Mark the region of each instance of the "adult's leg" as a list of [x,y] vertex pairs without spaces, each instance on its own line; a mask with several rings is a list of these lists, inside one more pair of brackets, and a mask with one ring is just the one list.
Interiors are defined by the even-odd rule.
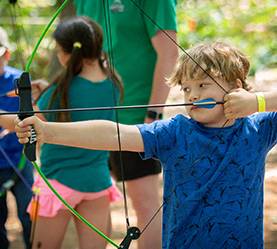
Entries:
[[[142,160],[138,153],[128,152],[122,152],[122,159],[124,166],[124,178],[127,184],[128,195],[131,199],[136,213],[138,226],[142,230],[161,205],[162,201],[159,194],[160,187],[159,184],[159,174],[161,171],[161,166],[159,162],[155,160]],[[155,219],[151,223],[138,241],[138,249],[147,249],[151,248],[156,249],[161,249],[161,213],[159,212]],[[116,180],[122,180],[120,165],[120,152],[112,152],[110,155],[110,165],[113,174]]]
[[5,227],[5,224],[7,220],[8,212],[6,200],[6,196],[4,193],[4,195],[0,197],[0,248],[3,249],[8,249],[9,245],[9,242],[7,236],[7,231]]
[[[139,178],[134,180],[127,181],[127,185],[128,195],[131,198],[133,206],[135,210],[137,218],[137,224],[140,229],[143,229],[150,220],[161,204],[161,199],[159,195],[159,175],[156,174]],[[142,235],[138,241],[138,249],[147,249],[151,248],[156,249],[161,249],[161,213],[160,211],[155,218],[150,224]]]
[[[110,203],[107,196],[103,196],[94,200],[83,201],[77,205],[76,210],[86,218],[90,222],[103,232],[105,234],[109,236],[110,228]],[[80,249],[105,249],[107,242],[101,237],[76,218],[74,218],[79,240]]]
[[22,225],[23,231],[23,237],[25,244],[26,249],[30,249],[31,247],[30,241],[31,227],[31,222],[30,217],[26,210],[31,200],[32,196],[32,192],[30,188],[32,186],[33,182],[33,174],[32,170],[31,165],[28,164],[22,171],[22,175],[28,184],[28,186],[27,187],[19,177],[16,183],[12,188],[11,190],[15,197],[15,198],[17,205],[17,209],[18,217]]
[[70,218],[72,217],[70,212],[67,210],[59,210],[56,216],[52,217],[43,217],[39,216],[37,222],[32,249],[59,249],[61,248],[64,237]]

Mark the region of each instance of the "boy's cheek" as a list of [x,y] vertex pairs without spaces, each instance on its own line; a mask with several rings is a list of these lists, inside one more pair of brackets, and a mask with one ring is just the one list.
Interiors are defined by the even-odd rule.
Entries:
[[184,99],[185,103],[188,103],[189,102],[187,94],[184,93]]

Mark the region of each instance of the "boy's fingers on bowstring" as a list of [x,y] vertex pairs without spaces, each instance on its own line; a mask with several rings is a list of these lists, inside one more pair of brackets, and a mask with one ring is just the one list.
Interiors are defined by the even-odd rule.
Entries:
[[[231,93],[225,95],[224,98],[224,112],[234,112],[232,113],[239,111],[239,107],[237,101],[236,93],[235,92],[231,92]],[[238,90],[233,90],[236,91]]]
[[233,114],[231,109],[229,108],[224,104],[224,114],[227,119],[232,119],[233,118]]
[[232,120],[230,119],[234,119],[237,117],[231,112],[224,112],[224,114],[226,118]]
[[224,108],[224,112],[225,114],[233,112],[232,111],[231,104],[231,100],[229,95],[227,93],[224,97],[224,102],[223,106]]

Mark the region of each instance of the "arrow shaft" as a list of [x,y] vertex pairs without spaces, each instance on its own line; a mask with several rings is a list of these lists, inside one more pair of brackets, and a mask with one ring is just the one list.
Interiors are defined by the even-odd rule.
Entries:
[[189,106],[202,106],[214,104],[214,105],[223,104],[225,103],[220,101],[221,102],[215,102],[195,103],[189,103],[169,104],[162,104],[142,105],[122,106],[117,106],[101,107],[81,108],[58,109],[47,110],[31,111],[11,112],[4,112],[0,113],[0,117],[2,115],[15,115],[21,114],[26,115],[42,113],[50,113],[71,112],[79,112],[96,111],[117,110],[139,109],[148,108],[168,107]]

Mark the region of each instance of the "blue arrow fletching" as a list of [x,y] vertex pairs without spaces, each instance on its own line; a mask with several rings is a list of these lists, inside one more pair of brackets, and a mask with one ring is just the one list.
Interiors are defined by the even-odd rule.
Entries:
[[212,98],[206,98],[208,99],[204,99],[197,101],[193,102],[192,104],[195,106],[203,108],[211,109],[217,104],[215,100]]

